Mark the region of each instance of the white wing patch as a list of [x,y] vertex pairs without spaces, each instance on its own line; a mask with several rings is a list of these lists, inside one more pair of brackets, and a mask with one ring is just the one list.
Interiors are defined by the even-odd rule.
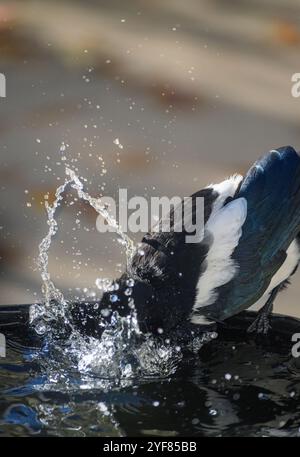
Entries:
[[195,324],[201,323],[202,317],[194,313],[202,307],[209,305],[215,302],[218,296],[217,288],[231,281],[238,271],[238,267],[232,258],[233,252],[237,245],[242,234],[242,228],[247,216],[247,200],[243,198],[234,200],[218,210],[214,210],[209,218],[205,227],[205,234],[212,237],[212,242],[206,258],[206,269],[199,279],[197,286],[197,294],[191,318],[191,322]]
[[234,196],[240,184],[244,177],[238,174],[235,174],[224,181],[220,183],[207,186],[209,188],[213,188],[219,195],[214,203],[212,212],[211,217],[213,216],[215,212],[222,208],[227,198]]

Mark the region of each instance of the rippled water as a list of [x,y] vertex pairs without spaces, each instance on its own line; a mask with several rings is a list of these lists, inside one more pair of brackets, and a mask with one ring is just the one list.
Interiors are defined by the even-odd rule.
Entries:
[[152,376],[132,375],[118,377],[115,372],[110,378],[94,370],[78,369],[70,359],[70,354],[63,358],[63,350],[57,352],[46,345],[44,337],[38,337],[28,329],[26,311],[10,314],[2,310],[6,323],[0,326],[0,331],[7,335],[8,343],[7,359],[0,359],[0,434],[7,436],[39,435],[78,436],[223,436],[231,435],[300,436],[300,360],[290,356],[291,344],[290,337],[300,326],[299,321],[290,318],[274,317],[272,323],[274,329],[269,338],[257,342],[244,331],[253,317],[249,312],[242,318],[231,320],[228,328],[219,328],[219,337],[206,344],[197,352],[182,348],[181,357],[168,357],[169,371],[162,377],[153,372]]

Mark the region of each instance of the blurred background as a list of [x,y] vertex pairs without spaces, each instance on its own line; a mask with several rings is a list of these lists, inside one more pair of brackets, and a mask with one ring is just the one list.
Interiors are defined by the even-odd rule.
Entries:
[[[23,1],[0,1],[0,72],[6,76],[7,96],[0,99],[0,268],[1,304],[36,302],[41,298],[41,279],[36,267],[39,243],[48,230],[44,201],[52,201],[56,189],[64,180],[66,163],[72,166],[84,180],[90,194],[117,197],[119,188],[127,188],[129,196],[187,196],[207,184],[220,181],[233,172],[243,173],[255,159],[270,149],[289,144],[300,148],[300,99],[291,96],[292,75],[300,71],[300,0],[123,0]],[[50,250],[50,271],[57,286],[69,297],[95,296],[95,278],[116,276],[125,266],[125,254],[112,234],[100,234],[96,229],[96,213],[69,191],[59,215],[59,231]],[[289,289],[277,302],[275,311],[300,316],[299,272]],[[122,145],[122,150],[116,143],[116,137]]]

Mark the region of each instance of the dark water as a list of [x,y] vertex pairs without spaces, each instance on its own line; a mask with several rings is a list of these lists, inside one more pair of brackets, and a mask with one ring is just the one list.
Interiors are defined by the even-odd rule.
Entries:
[[22,312],[19,317],[7,317],[7,312],[0,329],[8,338],[7,358],[0,358],[0,436],[201,436],[300,436],[300,358],[291,357],[291,335],[300,330],[300,322],[292,318],[273,317],[272,324],[273,329],[269,337],[258,340],[246,334],[245,330],[253,318],[253,313],[246,313],[243,317],[234,319],[224,328],[218,330],[219,338],[208,343],[196,354],[187,351],[174,373],[166,378],[131,379],[118,383],[95,377],[86,379],[74,372],[56,380],[55,360],[47,372],[38,354],[41,340],[37,339],[22,320]]

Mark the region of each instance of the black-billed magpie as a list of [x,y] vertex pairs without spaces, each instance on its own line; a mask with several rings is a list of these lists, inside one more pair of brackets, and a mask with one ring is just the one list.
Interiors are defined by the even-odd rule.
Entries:
[[126,272],[112,284],[111,289],[103,294],[99,309],[91,311],[87,320],[87,332],[97,337],[102,331],[99,325],[99,314],[109,320],[114,311],[125,317],[134,307],[141,331],[167,335],[175,333],[198,332],[217,322],[223,322],[228,318],[250,307],[264,297],[266,302],[248,331],[267,333],[269,327],[268,316],[272,311],[274,300],[278,292],[286,286],[291,275],[296,271],[300,257],[300,157],[292,147],[288,146],[272,151],[256,162],[244,177],[235,175],[219,184],[209,186],[192,195],[192,218],[197,210],[196,197],[204,197],[204,237],[197,243],[186,243],[186,231],[174,232],[174,212],[169,214],[171,231],[167,232],[149,232],[133,256]]

